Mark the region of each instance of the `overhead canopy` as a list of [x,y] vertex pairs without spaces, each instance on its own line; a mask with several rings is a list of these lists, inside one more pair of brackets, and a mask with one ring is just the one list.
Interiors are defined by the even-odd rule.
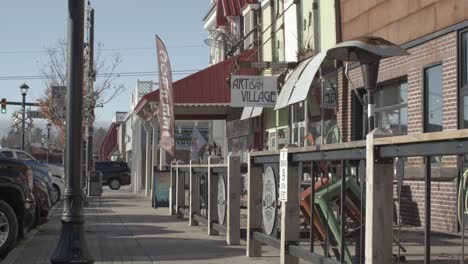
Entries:
[[255,117],[261,115],[263,110],[263,107],[244,107],[243,110],[240,120],[243,120]]
[[314,57],[301,62],[286,81],[282,88],[277,100],[276,104],[274,109],[277,110],[285,107],[289,105],[303,101],[306,99],[309,91],[309,89],[317,74],[323,61],[325,60],[328,51],[323,51],[318,54]]
[[401,56],[410,55],[407,51],[396,45],[391,42],[379,37],[366,36],[364,37],[360,37],[347,41],[340,43],[336,45],[332,48],[327,51],[327,55],[330,59],[334,59],[342,61],[358,61],[362,63],[378,60],[382,58],[386,58],[396,56]]
[[[173,89],[174,103],[176,118],[181,115],[185,116],[196,115],[210,116],[219,115],[225,115],[229,111],[231,100],[230,88],[226,81],[231,75],[234,65],[240,61],[258,61],[258,54],[256,49],[251,49],[245,51],[240,54],[227,59],[217,64],[211,66],[177,81],[173,83]],[[136,106],[134,111],[138,114],[144,110],[153,111],[150,106],[151,103],[157,104],[160,100],[159,95],[160,91],[156,90],[145,95]],[[240,68],[237,73],[243,75],[258,75],[258,69]]]

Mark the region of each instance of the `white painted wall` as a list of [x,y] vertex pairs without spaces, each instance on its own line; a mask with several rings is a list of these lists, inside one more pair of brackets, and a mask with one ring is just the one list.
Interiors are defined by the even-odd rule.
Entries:
[[[297,9],[295,4],[285,12],[284,16],[285,32],[284,31],[285,37],[285,61],[297,61],[298,45],[298,35],[297,28],[298,30],[297,19]],[[295,0],[284,0],[284,6],[285,8],[289,7]]]

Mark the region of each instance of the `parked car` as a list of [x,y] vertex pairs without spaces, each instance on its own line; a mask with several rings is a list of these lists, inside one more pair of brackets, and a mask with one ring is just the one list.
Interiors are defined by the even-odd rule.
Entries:
[[30,167],[26,165],[23,161],[6,158],[0,155],[0,256],[4,255],[16,245],[18,238],[23,237],[26,231],[33,225],[35,214],[35,200],[33,194],[33,173]]
[[46,185],[37,175],[42,173],[38,171],[32,172],[36,175],[33,182],[33,192],[36,203],[35,214],[33,225],[35,227],[44,223],[47,221],[49,212],[52,206],[50,200],[49,194]]
[[114,161],[96,161],[95,164],[95,171],[102,173],[102,180],[104,186],[109,186],[113,190],[118,190],[123,185],[130,185],[131,181],[131,177],[130,170],[126,162]]
[[[50,195],[52,204],[58,203],[57,202],[64,197],[63,196],[65,188],[64,183],[64,171],[63,167],[51,164],[47,164],[41,163],[48,167],[48,169],[51,173],[53,193]],[[40,162],[27,152],[18,149],[6,148],[0,148],[0,153],[6,156],[14,159],[18,159],[28,161],[34,161],[40,164]]]

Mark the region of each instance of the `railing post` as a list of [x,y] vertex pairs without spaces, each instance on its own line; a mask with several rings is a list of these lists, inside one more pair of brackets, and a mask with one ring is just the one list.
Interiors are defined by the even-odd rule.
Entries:
[[179,167],[177,165],[176,172],[176,217],[180,219],[184,218],[183,217],[183,214],[179,212],[179,209],[184,206],[185,200],[185,185],[184,181],[185,175],[181,174],[180,171]]
[[367,135],[366,142],[366,194],[365,239],[365,264],[371,264],[392,263],[392,249],[393,227],[392,218],[393,210],[393,165],[392,160],[384,160],[379,158],[377,150],[374,146],[374,140],[376,136],[377,129],[375,129]]
[[192,164],[194,164],[197,162],[190,161],[190,198],[189,219],[189,225],[192,226],[197,226],[199,222],[194,219],[194,214],[199,214],[200,210],[200,194],[199,190],[200,190],[199,182],[199,178],[198,174],[194,173],[192,166]]
[[240,176],[240,160],[239,156],[233,156],[229,155],[228,159],[227,170],[227,245],[240,245]]
[[284,176],[281,171],[284,167],[287,171],[286,179],[287,177],[287,201],[282,201],[281,210],[281,237],[280,260],[280,264],[299,264],[299,258],[288,254],[289,249],[289,245],[298,245],[299,240],[300,224],[299,220],[300,216],[299,209],[300,211],[299,202],[299,186],[300,178],[298,174],[298,167],[289,162],[289,155],[282,150],[282,154],[286,154],[285,161],[280,157],[280,177]]
[[263,170],[262,167],[257,167],[252,164],[252,160],[249,152],[248,162],[249,160],[248,169],[248,204],[247,227],[247,232],[246,253],[247,257],[260,257],[262,254],[262,245],[260,241],[253,240],[253,232],[262,229],[262,219],[261,215],[262,209],[262,174]]
[[207,226],[208,231],[208,235],[218,235],[219,233],[218,231],[212,228],[212,224],[218,220],[217,207],[217,187],[218,185],[216,175],[212,174],[211,164],[215,164],[219,163],[219,158],[208,157],[208,207],[207,218],[208,222]]
[[177,173],[173,170],[177,169],[178,165],[178,161],[172,161],[171,164],[171,168],[170,172],[171,174],[169,192],[169,207],[170,215],[176,215],[176,210],[174,210],[174,204],[176,195],[175,188],[176,182],[175,180],[177,176]]

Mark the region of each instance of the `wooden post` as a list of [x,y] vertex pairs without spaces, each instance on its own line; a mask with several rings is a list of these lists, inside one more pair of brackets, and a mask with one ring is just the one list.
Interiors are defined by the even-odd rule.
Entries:
[[185,175],[182,173],[180,173],[180,170],[177,166],[176,173],[176,217],[182,219],[184,215],[179,212],[179,209],[183,207],[185,203],[185,181],[184,183]]
[[231,156],[231,154],[228,158],[227,171],[227,234],[227,245],[240,245],[240,176],[240,156]]
[[393,225],[392,221],[393,207],[393,165],[392,160],[383,160],[379,159],[374,146],[374,140],[378,131],[379,130],[375,129],[367,135],[366,142],[366,212],[365,221],[366,219],[365,231],[365,264],[371,264],[392,263],[392,249]]
[[262,174],[263,170],[262,167],[256,167],[252,164],[252,160],[249,152],[248,177],[248,205],[247,228],[247,232],[246,253],[247,257],[260,257],[262,254],[262,246],[261,242],[253,240],[252,235],[254,231],[261,229],[262,225],[262,195],[261,197],[262,189]]
[[189,225],[192,226],[197,226],[199,222],[195,220],[193,216],[195,214],[199,214],[200,210],[200,189],[199,178],[198,174],[194,173],[193,171],[192,164],[194,164],[197,162],[190,161],[190,199],[189,220]]
[[215,164],[219,163],[219,158],[208,157],[208,215],[208,235],[218,235],[219,233],[218,231],[212,228],[212,223],[218,221],[217,206],[217,188],[218,184],[217,177],[216,175],[213,175],[211,168],[211,164]]
[[290,244],[298,245],[300,237],[300,223],[299,190],[300,178],[298,174],[298,167],[291,164],[288,159],[287,168],[287,201],[282,201],[281,210],[281,237],[280,260],[280,264],[299,264],[299,259],[298,257],[287,254],[288,248]]
[[169,192],[169,207],[170,215],[176,215],[176,210],[174,210],[175,199],[176,195],[176,182],[177,174],[175,170],[176,170],[178,165],[178,161],[174,161],[172,162],[171,163],[171,168],[170,172],[171,174]]

